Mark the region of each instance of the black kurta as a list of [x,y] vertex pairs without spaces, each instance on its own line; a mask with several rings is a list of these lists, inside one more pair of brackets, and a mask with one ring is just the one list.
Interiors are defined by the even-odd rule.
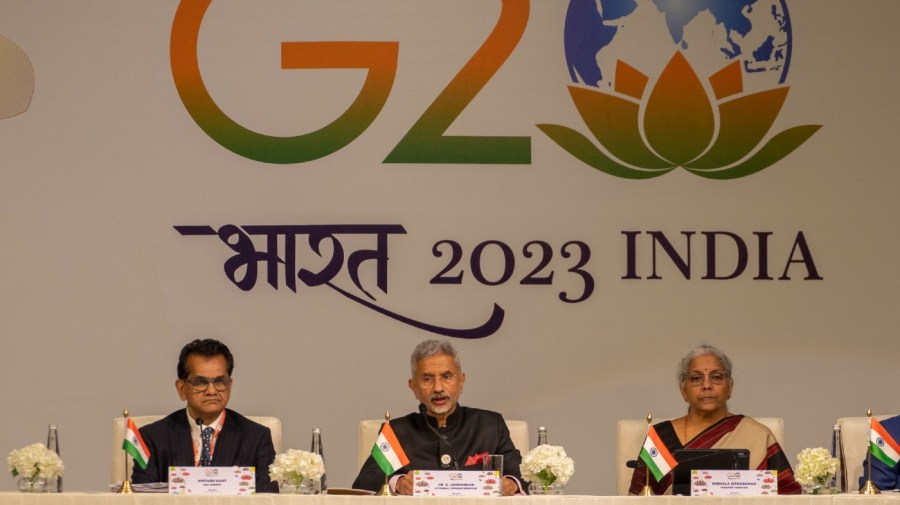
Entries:
[[[442,468],[440,458],[443,453],[448,452],[456,459],[460,470],[482,470],[482,457],[487,454],[504,454],[504,475],[515,477],[521,481],[520,473],[521,453],[512,443],[504,418],[498,413],[479,409],[457,406],[456,410],[447,418],[447,427],[437,428],[437,418],[413,412],[401,418],[391,420],[391,426],[398,440],[411,463],[394,474],[405,474],[413,470],[437,470]],[[385,476],[373,458],[369,455],[353,484],[354,488],[378,491],[384,483]],[[437,436],[426,424],[425,420],[440,433],[446,435],[449,445],[442,449]]]

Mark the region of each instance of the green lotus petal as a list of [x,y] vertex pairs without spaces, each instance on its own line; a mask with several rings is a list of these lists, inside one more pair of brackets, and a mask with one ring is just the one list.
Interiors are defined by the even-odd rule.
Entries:
[[660,176],[669,172],[676,167],[671,166],[661,170],[646,170],[634,169],[620,164],[609,157],[601,151],[585,136],[576,130],[563,126],[551,124],[538,124],[537,127],[569,153],[588,165],[598,170],[613,176],[630,179],[646,179]]
[[697,160],[684,165],[686,168],[703,169],[716,169],[731,165],[747,156],[762,140],[771,127],[777,117],[786,98],[789,88],[785,87],[760,92],[734,99],[719,106],[720,116],[720,128],[719,135],[711,149]]
[[692,173],[711,179],[723,180],[741,178],[760,171],[779,161],[801,145],[820,129],[822,125],[803,125],[788,129],[776,135],[751,157],[742,163],[730,168],[716,171],[700,170],[692,168],[685,168]]
[[661,159],[648,148],[641,137],[638,121],[639,115],[639,104],[595,90],[569,86],[570,95],[580,115],[598,142],[615,157],[630,165],[646,169],[664,169],[672,166],[671,162]]

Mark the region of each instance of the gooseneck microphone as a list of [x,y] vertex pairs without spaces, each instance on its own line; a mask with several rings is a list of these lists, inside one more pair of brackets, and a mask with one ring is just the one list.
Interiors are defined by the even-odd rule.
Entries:
[[202,432],[203,425],[203,421],[201,417],[197,417],[195,420],[195,422],[201,429]]
[[454,470],[459,470],[458,462],[449,439],[445,434],[441,434],[438,430],[429,423],[426,413],[427,410],[425,405],[420,403],[419,410],[427,427],[438,437],[440,457],[439,458],[442,469],[448,469],[452,466]]
[[638,459],[639,460],[630,460],[626,461],[626,464],[625,464],[627,468],[643,468],[646,466],[642,461]]

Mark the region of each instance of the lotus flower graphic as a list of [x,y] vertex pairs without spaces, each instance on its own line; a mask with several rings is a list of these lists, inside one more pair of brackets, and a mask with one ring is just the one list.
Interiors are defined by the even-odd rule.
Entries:
[[776,134],[760,145],[783,106],[790,87],[784,86],[749,94],[743,94],[742,70],[739,61],[734,61],[712,75],[709,80],[714,97],[709,96],[702,82],[681,51],[676,51],[652,88],[648,90],[649,77],[622,61],[617,61],[614,94],[570,85],[569,92],[578,111],[590,131],[610,155],[603,152],[583,134],[569,127],[551,124],[538,124],[538,128],[568,152],[591,167],[614,176],[632,179],[645,179],[659,176],[681,167],[696,175],[712,179],[735,179],[761,171],[785,157],[811,137],[822,125],[805,125],[793,127]]

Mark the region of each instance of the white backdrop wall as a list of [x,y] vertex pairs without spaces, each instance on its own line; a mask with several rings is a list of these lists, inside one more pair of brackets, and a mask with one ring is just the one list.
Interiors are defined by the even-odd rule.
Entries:
[[[407,233],[389,235],[388,292],[376,287],[374,262],[363,262],[359,278],[378,306],[424,323],[451,328],[475,328],[486,321],[495,303],[506,313],[498,329],[482,339],[456,339],[468,378],[463,404],[501,411],[507,417],[549,427],[551,443],[564,445],[577,464],[571,494],[613,494],[616,419],[678,416],[685,410],[673,378],[678,357],[695,344],[709,341],[728,352],[736,365],[732,412],[785,418],[787,453],[829,444],[831,424],[839,416],[898,413],[895,379],[898,284],[898,171],[897,20],[900,3],[893,1],[790,0],[791,48],[788,96],[766,138],[797,125],[823,125],[793,152],[760,173],[731,180],[704,179],[681,169],[643,181],[610,176],[579,161],[535,126],[555,123],[579,131],[599,147],[572,102],[563,43],[567,1],[532,0],[525,32],[505,62],[449,128],[448,135],[529,137],[531,160],[524,163],[385,163],[388,154],[485,40],[500,16],[501,0],[214,1],[202,21],[197,52],[203,80],[217,105],[238,124],[270,136],[294,136],[318,130],[348,109],[363,84],[365,69],[282,70],[282,41],[398,41],[398,65],[388,99],[372,124],[344,148],[306,163],[257,162],[222,147],[193,120],[173,80],[170,45],[178,1],[0,1],[2,101],[31,96],[27,110],[0,120],[0,258],[4,272],[0,290],[0,454],[45,438],[48,423],[59,424],[67,490],[104,490],[109,476],[110,421],[126,406],[136,415],[166,413],[180,407],[173,385],[178,350],[193,337],[225,340],[237,357],[231,406],[247,415],[275,415],[283,420],[285,447],[307,448],[312,427],[322,427],[331,486],[349,486],[355,474],[357,420],[410,412],[416,405],[406,386],[409,352],[418,341],[438,335],[382,315],[323,285],[288,288],[282,271],[276,290],[267,283],[264,262],[253,290],[241,291],[226,277],[222,265],[235,253],[215,236],[182,236],[174,226],[401,224]],[[749,244],[747,272],[731,280],[706,280],[706,231],[734,233]],[[646,39],[629,38],[614,47],[655,84],[675,46],[665,32],[644,31]],[[510,281],[491,287],[474,279],[468,258],[486,240],[510,245],[516,264]],[[560,250],[567,241],[582,241],[592,253],[584,270],[596,281],[594,293],[580,303],[561,303],[561,290],[576,298],[584,285]],[[553,247],[551,286],[518,283],[538,263],[521,249],[535,239]],[[692,231],[690,280],[657,248],[658,279],[650,279],[654,250],[649,231],[662,232],[683,256]],[[429,283],[449,262],[431,250],[441,240],[458,241],[465,256],[450,274],[465,273],[459,286]],[[296,267],[319,271],[332,256],[333,244],[325,239],[320,258],[300,235]],[[692,44],[721,40],[722,28],[701,12]],[[497,281],[504,271],[497,244],[482,253],[484,278]],[[756,280],[760,255],[754,233],[768,232],[769,280]],[[793,246],[801,231],[821,279],[814,281]],[[722,273],[737,262],[733,243],[722,238],[716,260]],[[374,236],[339,236],[346,253],[374,247]],[[627,278],[628,250],[625,232],[638,232],[634,256],[639,280]],[[363,298],[343,267],[333,284]],[[14,76],[26,75],[23,53],[34,72],[33,90]],[[696,65],[704,86],[713,70]],[[638,0],[636,13],[650,13],[651,3]],[[640,54],[666,54],[658,65]],[[10,478],[0,480],[0,490],[14,489]],[[790,280],[778,280],[787,265]]]

